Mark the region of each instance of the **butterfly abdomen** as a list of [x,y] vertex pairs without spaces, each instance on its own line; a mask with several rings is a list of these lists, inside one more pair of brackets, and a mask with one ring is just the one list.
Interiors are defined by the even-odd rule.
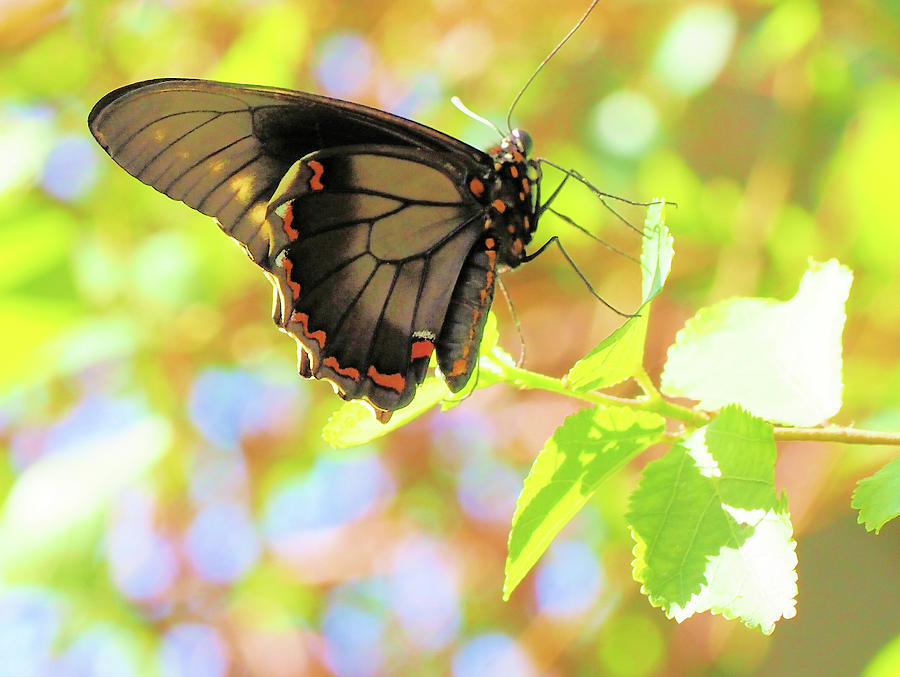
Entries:
[[497,264],[496,238],[488,232],[467,257],[455,286],[436,348],[438,365],[450,390],[455,393],[462,389],[468,381],[477,360],[484,327],[493,298]]

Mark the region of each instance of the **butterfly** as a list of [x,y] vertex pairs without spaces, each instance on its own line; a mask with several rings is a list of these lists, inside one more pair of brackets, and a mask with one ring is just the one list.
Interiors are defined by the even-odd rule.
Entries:
[[528,157],[533,143],[525,131],[514,129],[486,153],[427,126],[363,105],[291,90],[190,79],[157,79],[128,85],[110,92],[95,105],[87,120],[92,134],[117,164],[142,182],[210,217],[260,266],[274,286],[274,324],[297,340],[299,375],[330,381],[342,399],[367,401],[381,422],[409,403],[425,377],[432,354],[450,391],[460,392],[472,376],[499,271],[519,266],[538,254],[525,254],[541,215],[540,162]]

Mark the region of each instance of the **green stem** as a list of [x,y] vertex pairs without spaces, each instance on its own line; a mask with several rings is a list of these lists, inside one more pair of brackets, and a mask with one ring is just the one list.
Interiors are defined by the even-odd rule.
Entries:
[[[656,413],[667,418],[681,421],[691,426],[698,427],[710,422],[708,414],[665,400],[648,375],[643,369],[633,376],[644,392],[644,396],[636,398],[622,398],[592,391],[580,391],[569,388],[560,379],[502,363],[501,369],[505,379],[522,388],[542,390],[577,399],[596,405],[627,407]],[[879,444],[900,446],[900,433],[882,432],[835,426],[822,427],[774,427],[775,441],[826,441],[856,444]]]
[[597,405],[604,405],[628,407],[657,413],[665,417],[680,420],[694,426],[705,425],[709,420],[707,416],[701,413],[665,400],[652,384],[649,377],[643,371],[634,377],[647,395],[640,398],[623,398],[590,391],[580,391],[569,388],[559,379],[517,367],[504,364],[502,368],[505,376],[512,380],[514,384],[522,388],[543,390],[578,399]]
[[668,418],[680,420],[695,426],[702,426],[709,422],[709,417],[704,413],[676,404],[664,399],[662,395],[653,383],[650,377],[642,367],[633,377],[645,392],[648,402],[647,408]]
[[829,426],[820,428],[782,427],[777,427],[773,429],[775,441],[827,441],[854,444],[889,445],[900,446],[900,433],[863,430],[853,428],[836,426]]

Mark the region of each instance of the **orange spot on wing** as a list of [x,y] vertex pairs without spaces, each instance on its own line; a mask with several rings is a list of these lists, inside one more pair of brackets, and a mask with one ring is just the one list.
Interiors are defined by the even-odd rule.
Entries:
[[481,197],[484,192],[484,186],[483,182],[476,178],[473,178],[470,182],[469,186],[471,193],[477,197]]
[[307,314],[298,312],[294,312],[291,317],[291,321],[298,323],[302,326],[303,332],[306,337],[315,341],[319,344],[320,348],[324,347],[326,339],[326,333],[321,330],[310,332],[308,323],[309,319]]
[[518,150],[514,150],[513,153],[513,157],[515,161],[520,163],[524,161],[524,157]]
[[421,341],[416,341],[412,344],[411,353],[411,357],[413,360],[421,358],[426,358],[430,356],[434,350],[434,344],[429,340],[419,340]]
[[486,255],[488,256],[490,265],[494,266],[496,262],[496,251],[494,250],[486,250]]
[[487,305],[488,301],[488,292],[494,284],[494,275],[493,271],[488,271],[486,275],[486,283],[485,287],[480,290],[480,301],[482,305]]
[[300,294],[301,288],[299,283],[293,281],[292,276],[293,263],[286,255],[282,261],[282,266],[285,271],[287,284],[291,291],[293,299],[298,299]]
[[521,253],[523,249],[523,244],[521,240],[517,238],[513,242],[511,246],[513,253],[517,255]]
[[492,204],[497,211],[497,212],[502,214],[506,209],[506,205],[503,201],[499,199],[495,199]]
[[490,237],[485,239],[485,246],[489,249],[494,249],[495,245],[496,245],[495,240]]
[[345,368],[341,367],[336,357],[330,356],[323,361],[323,365],[328,367],[339,375],[348,377],[357,382],[360,380],[360,373],[356,368],[350,367]]
[[519,174],[517,167],[513,165],[513,166],[510,167],[510,173],[513,178],[517,178]]
[[463,374],[467,371],[468,365],[467,360],[463,359],[459,359],[454,362],[453,367],[449,375],[449,376],[454,377],[459,376]]
[[530,220],[528,216],[527,215],[523,217],[523,226],[525,231],[528,232],[530,229]]
[[298,230],[293,227],[292,225],[294,217],[293,216],[292,202],[288,202],[283,220],[283,229],[291,242],[298,238],[299,234]]
[[324,167],[321,162],[312,160],[307,163],[309,168],[313,170],[314,174],[309,181],[310,188],[314,191],[319,191],[324,190],[324,186],[321,180],[324,173]]
[[367,376],[377,385],[393,390],[400,393],[405,389],[406,379],[398,373],[390,374],[383,374],[377,370],[374,366],[370,366],[367,372]]

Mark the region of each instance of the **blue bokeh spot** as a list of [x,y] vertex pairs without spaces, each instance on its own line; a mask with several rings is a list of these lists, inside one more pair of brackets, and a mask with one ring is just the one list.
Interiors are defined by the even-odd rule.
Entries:
[[199,575],[208,580],[217,583],[227,583],[237,580],[255,565],[260,553],[260,545],[255,526],[244,507],[235,503],[220,503],[210,505],[199,512],[190,526],[185,539],[185,546],[190,562]]
[[592,550],[586,543],[579,541],[563,541],[554,543],[542,559],[535,578],[535,590],[537,605],[544,612],[553,616],[564,616],[581,613],[590,608],[594,603],[601,584],[602,572],[596,556]]
[[330,37],[322,43],[316,73],[317,78],[326,92],[330,95],[343,98],[352,98],[366,88],[370,79],[374,58],[373,50],[367,41],[359,34],[350,32],[342,32]]

